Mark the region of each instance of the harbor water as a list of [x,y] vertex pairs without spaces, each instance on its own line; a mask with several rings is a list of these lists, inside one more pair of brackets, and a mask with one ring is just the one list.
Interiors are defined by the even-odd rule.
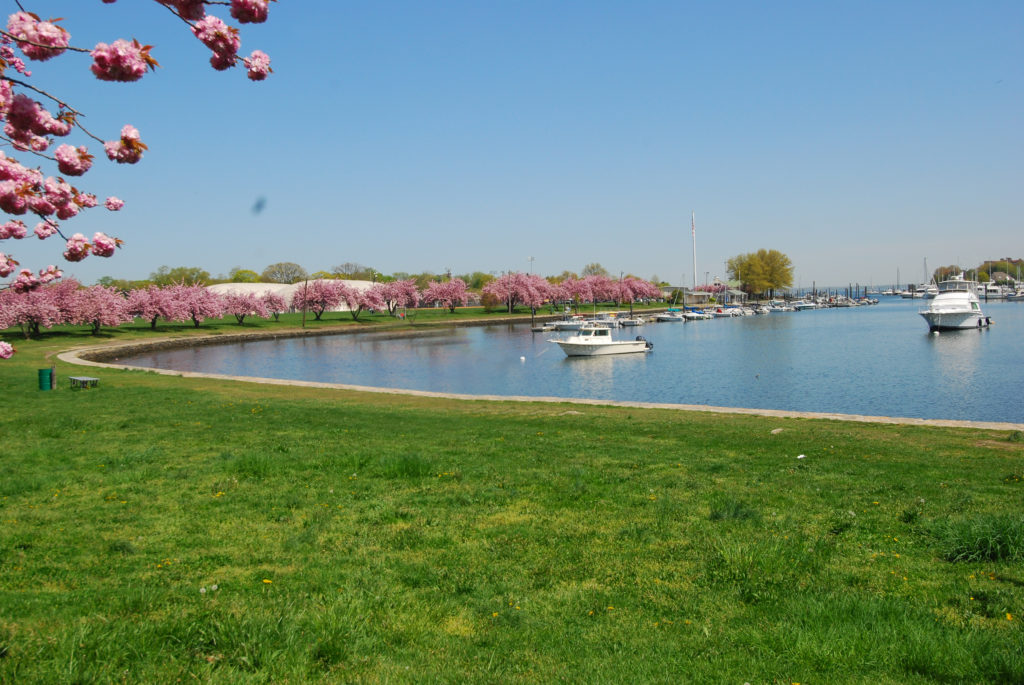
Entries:
[[416,334],[376,333],[288,339],[159,351],[120,361],[137,366],[214,373],[482,395],[565,397],[922,418],[1024,423],[1024,302],[982,303],[994,326],[987,329],[930,333],[917,311],[923,301],[883,298],[880,305],[780,313],[682,323],[652,323],[615,332],[619,338],[642,335],[655,344],[651,353],[568,359],[549,339],[570,333],[532,333],[528,324],[433,329]]

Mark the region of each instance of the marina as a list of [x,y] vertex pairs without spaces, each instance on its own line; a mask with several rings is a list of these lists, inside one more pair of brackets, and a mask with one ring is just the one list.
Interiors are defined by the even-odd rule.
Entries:
[[644,337],[655,345],[653,352],[587,358],[567,357],[549,342],[552,332],[533,333],[527,323],[436,329],[413,335],[389,332],[279,340],[159,351],[120,361],[143,367],[468,394],[562,397],[942,419],[1024,422],[1024,405],[1019,398],[1024,382],[1024,310],[1019,303],[1002,301],[985,305],[991,328],[929,333],[917,313],[920,301],[883,297],[879,305],[794,311],[645,326]]

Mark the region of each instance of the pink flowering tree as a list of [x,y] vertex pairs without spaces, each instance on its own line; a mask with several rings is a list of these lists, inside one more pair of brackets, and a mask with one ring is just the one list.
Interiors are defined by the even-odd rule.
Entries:
[[240,326],[244,323],[244,319],[248,316],[254,316],[267,318],[269,314],[267,309],[265,300],[254,293],[228,293],[223,296],[224,308],[224,313],[233,315]]
[[181,301],[176,297],[173,287],[162,287],[155,285],[151,285],[145,288],[134,289],[129,292],[127,300],[128,311],[134,317],[139,317],[149,321],[152,330],[156,328],[158,319],[162,318],[167,321],[174,321],[185,320],[186,316]]
[[399,308],[415,308],[419,302],[419,292],[413,279],[409,279],[376,284],[371,288],[378,291],[388,311],[389,315],[394,316]]
[[488,295],[505,304],[509,313],[513,312],[516,305],[521,304],[534,308],[539,307],[556,292],[551,285],[543,278],[537,275],[529,275],[518,272],[506,273],[483,288],[483,294]]
[[263,306],[268,313],[273,316],[274,320],[278,322],[279,315],[289,309],[289,303],[283,296],[276,293],[268,292],[262,296]]
[[177,301],[175,308],[175,319],[180,321],[191,320],[197,329],[206,318],[214,319],[221,318],[224,314],[224,301],[222,297],[199,284],[186,285],[181,283],[167,287],[169,295]]
[[618,286],[617,282],[606,276],[594,274],[585,277],[584,280],[588,282],[592,295],[592,300],[594,303],[606,301],[616,301],[618,296]]
[[468,301],[467,285],[461,278],[454,278],[443,282],[431,282],[423,293],[422,299],[424,303],[429,304],[437,303],[448,308],[450,312],[455,313],[456,306],[465,306]]
[[102,327],[115,327],[132,321],[134,317],[129,311],[128,302],[125,296],[115,288],[96,285],[91,287],[78,289],[72,295],[70,301],[70,315],[67,323],[78,325],[90,325],[93,335],[98,334]]
[[586,302],[592,301],[594,297],[591,281],[585,278],[581,279],[570,278],[562,282],[561,286],[568,299],[572,300],[574,307],[578,314],[580,304]]
[[0,292],[0,321],[5,322],[4,328],[15,325],[20,326],[26,338],[39,335],[42,329],[70,322],[74,292],[79,288],[79,282],[72,280],[59,282],[29,290],[19,291],[10,289]]
[[386,307],[386,303],[379,288],[374,287],[363,289],[348,285],[343,282],[339,282],[342,286],[341,292],[342,300],[348,307],[354,321],[359,319],[358,317],[362,311],[367,309],[374,310],[381,310]]
[[304,284],[296,289],[293,298],[293,305],[296,309],[313,312],[315,320],[320,320],[324,312],[336,308],[342,301],[343,282],[327,279],[318,279]]
[[654,299],[660,297],[661,293],[659,288],[650,282],[630,276],[628,276],[616,283],[617,288],[616,301],[623,303],[628,303],[630,307],[630,313],[632,314],[634,302],[650,299]]
[[[110,257],[123,241],[98,231],[91,238],[65,230],[64,224],[81,213],[101,205],[96,196],[67,182],[64,178],[84,176],[91,168],[96,157],[82,141],[99,143],[107,159],[118,164],[134,164],[140,161],[147,148],[138,129],[127,123],[108,141],[84,126],[82,114],[47,85],[34,79],[25,60],[42,62],[70,54],[87,56],[92,60],[87,69],[100,81],[132,83],[159,66],[151,47],[134,40],[118,39],[89,48],[71,45],[71,34],[59,19],[43,20],[16,2],[20,11],[11,14],[0,31],[0,124],[3,128],[2,137],[18,156],[0,152],[0,209],[6,216],[0,217],[0,241],[19,240],[30,234],[22,216],[33,216],[37,223],[30,233],[42,240],[57,236],[64,241],[63,258],[74,263],[90,256]],[[240,57],[240,30],[207,11],[207,7],[225,6],[231,18],[241,24],[265,22],[271,0],[155,0],[182,21],[199,41],[211,51],[210,66],[221,71],[242,64],[250,80],[264,80],[271,71],[269,57],[258,49],[247,57]],[[37,278],[27,269],[7,288],[37,288],[44,284],[45,268]],[[19,262],[6,251],[0,251],[0,278],[6,278],[16,271]],[[108,197],[102,204],[107,210],[118,211],[125,203],[117,197]],[[59,175],[48,175],[25,157],[55,168]],[[115,0],[103,0],[103,4],[114,4]]]

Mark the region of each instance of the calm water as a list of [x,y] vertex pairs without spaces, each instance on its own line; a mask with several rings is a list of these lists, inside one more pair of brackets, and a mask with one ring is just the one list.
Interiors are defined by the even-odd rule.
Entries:
[[257,342],[166,351],[133,358],[126,363],[157,368],[474,394],[552,396],[931,418],[1024,422],[1024,303],[987,303],[983,308],[995,323],[990,329],[929,334],[924,320],[915,313],[921,301],[886,298],[878,306],[796,312],[685,323],[654,323],[617,333],[621,338],[641,334],[654,343],[653,353],[595,358],[567,358],[548,338],[569,333],[530,333],[528,325],[503,325],[437,330],[414,336],[377,333]]

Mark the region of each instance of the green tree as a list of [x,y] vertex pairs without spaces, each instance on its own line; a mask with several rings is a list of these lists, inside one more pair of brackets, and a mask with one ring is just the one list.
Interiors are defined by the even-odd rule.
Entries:
[[328,272],[323,270],[319,270],[309,275],[309,279],[336,279],[337,275],[332,272]]
[[332,267],[331,271],[338,277],[345,279],[375,281],[381,279],[381,274],[374,268],[357,263],[349,262]]
[[456,277],[463,279],[462,280],[466,283],[468,288],[472,290],[479,290],[483,288],[495,278],[493,275],[483,272],[477,271],[470,274],[464,274]]
[[561,283],[567,280],[576,280],[580,277],[576,273],[568,270],[565,270],[556,276],[550,277],[547,279],[551,282],[556,284]]
[[599,263],[590,263],[585,266],[581,272],[581,276],[584,277],[594,275],[599,276],[610,277],[610,273]]
[[260,278],[259,274],[252,270],[248,269],[243,269],[239,267],[233,267],[229,273],[229,281],[237,283],[252,283],[259,282]]
[[793,283],[793,266],[788,256],[776,250],[761,249],[754,253],[741,254],[729,259],[727,263],[730,278],[741,282],[743,289],[749,293],[774,295],[775,290],[791,287]]
[[173,268],[166,266],[161,266],[154,272],[150,274],[149,280],[158,285],[166,285],[178,283],[183,283],[187,285],[202,284],[206,284],[211,278],[208,272],[198,267],[188,267],[182,266]]
[[124,279],[119,279],[109,276],[105,276],[97,279],[97,284],[106,287],[112,287],[122,292],[127,292],[136,288],[144,287],[151,282],[144,280],[143,281]]
[[272,264],[265,268],[261,275],[261,280],[265,282],[280,283],[289,284],[298,282],[306,279],[308,275],[304,268],[295,263],[289,262],[281,262]]

